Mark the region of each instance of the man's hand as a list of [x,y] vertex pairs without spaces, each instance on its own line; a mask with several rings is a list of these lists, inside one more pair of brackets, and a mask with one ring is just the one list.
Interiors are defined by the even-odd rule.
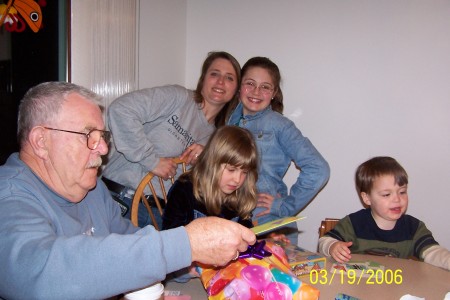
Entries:
[[216,217],[205,217],[196,219],[187,225],[185,227],[188,233],[190,241],[192,253],[192,261],[198,262],[211,265],[223,266],[236,257],[238,251],[241,252],[247,251],[248,245],[253,245],[256,241],[256,236],[251,230],[235,222]]

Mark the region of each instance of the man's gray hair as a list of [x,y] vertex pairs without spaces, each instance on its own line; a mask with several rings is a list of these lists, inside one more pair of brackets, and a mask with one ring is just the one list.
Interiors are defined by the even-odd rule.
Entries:
[[102,97],[88,89],[72,83],[64,82],[45,82],[29,89],[21,101],[19,108],[18,119],[18,130],[17,135],[18,141],[21,146],[26,140],[30,132],[33,127],[50,123],[57,117],[64,102],[70,94],[75,93],[93,102],[101,107],[102,101]]

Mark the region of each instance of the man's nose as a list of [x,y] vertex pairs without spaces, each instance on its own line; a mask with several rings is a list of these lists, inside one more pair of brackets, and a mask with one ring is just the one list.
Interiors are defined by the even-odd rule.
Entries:
[[96,149],[94,150],[97,151],[102,155],[106,155],[108,153],[109,147],[105,140],[102,138],[99,143]]

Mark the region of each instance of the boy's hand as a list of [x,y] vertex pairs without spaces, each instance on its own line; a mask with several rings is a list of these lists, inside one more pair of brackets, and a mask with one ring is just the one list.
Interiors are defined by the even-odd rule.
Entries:
[[351,258],[351,252],[349,248],[353,244],[350,240],[350,242],[344,242],[340,241],[331,245],[329,252],[330,254],[337,262],[342,263],[348,262]]

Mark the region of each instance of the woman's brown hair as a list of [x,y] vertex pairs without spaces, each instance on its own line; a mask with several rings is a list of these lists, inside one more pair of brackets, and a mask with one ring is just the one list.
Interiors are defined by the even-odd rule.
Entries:
[[[230,54],[221,50],[216,52],[209,52],[207,57],[203,63],[201,71],[201,75],[198,81],[196,89],[194,92],[194,101],[199,104],[203,104],[203,97],[201,93],[203,88],[204,82],[205,77],[208,70],[212,64],[215,60],[221,58],[227,60],[231,63],[236,74],[237,85],[239,85],[241,78],[240,65],[238,61]],[[217,128],[225,124],[225,120],[227,113],[229,110],[229,106],[238,101],[238,89],[237,87],[232,99],[228,101],[216,117],[214,121]]]

